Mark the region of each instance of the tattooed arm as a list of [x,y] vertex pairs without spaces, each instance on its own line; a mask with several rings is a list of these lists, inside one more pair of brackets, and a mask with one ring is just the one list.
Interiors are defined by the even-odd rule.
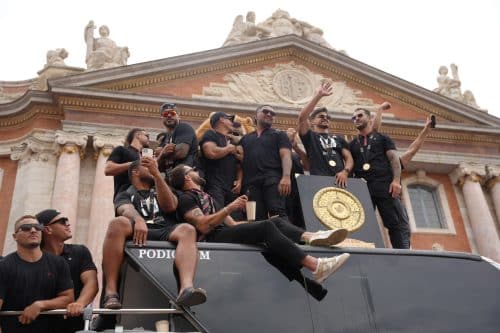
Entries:
[[401,166],[400,161],[397,154],[395,150],[387,150],[386,155],[389,159],[393,175],[393,179],[390,185],[389,191],[392,195],[393,199],[394,198],[398,197],[401,192],[401,187],[400,183],[401,175]]

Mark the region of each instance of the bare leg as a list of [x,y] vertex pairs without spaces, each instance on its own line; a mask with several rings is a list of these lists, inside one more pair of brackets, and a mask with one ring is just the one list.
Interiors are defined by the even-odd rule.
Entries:
[[304,267],[312,272],[314,272],[316,269],[318,265],[318,259],[309,255],[307,255],[301,262]]
[[196,232],[194,227],[188,224],[183,223],[176,227],[174,231],[170,235],[168,240],[170,241],[177,242],[175,261],[176,266],[179,272],[180,286],[179,295],[185,288],[192,287],[198,259],[198,252],[196,244]]
[[120,268],[124,255],[124,247],[127,237],[131,236],[133,232],[132,226],[129,220],[123,217],[117,217],[110,222],[106,234],[103,245],[103,258],[102,263],[103,271],[106,281],[105,295],[116,294],[118,289],[118,280]]

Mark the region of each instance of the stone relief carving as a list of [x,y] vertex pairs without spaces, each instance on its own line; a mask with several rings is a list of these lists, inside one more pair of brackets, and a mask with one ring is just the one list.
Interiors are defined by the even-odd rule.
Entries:
[[[262,70],[248,73],[238,72],[227,74],[224,78],[225,83],[211,83],[209,87],[204,87],[202,96],[193,95],[193,97],[199,97],[237,102],[256,103],[267,103],[279,105],[299,107],[305,104],[313,97],[315,89],[324,80],[330,80],[319,74],[313,73],[306,67],[291,62],[287,64],[278,64],[273,67],[267,67]],[[372,110],[378,106],[370,99],[360,97],[361,91],[350,88],[345,82],[335,80],[332,84],[334,93],[329,96],[322,98],[318,106],[323,106],[332,111],[350,113],[357,107],[364,107]]]
[[46,55],[46,61],[47,61],[44,67],[53,66],[66,66],[65,62],[63,61],[68,57],[68,53],[66,49],[62,48],[60,48],[53,50],[49,50]]
[[18,160],[21,165],[27,164],[31,161],[51,162],[55,162],[57,153],[54,138],[55,140],[54,133],[42,132],[34,132],[23,142],[19,145],[11,147],[11,153],[10,157],[13,161]]
[[[308,23],[291,17],[287,11],[278,8],[269,18],[262,22],[257,24],[255,22],[256,17],[253,11],[248,12],[244,22],[243,16],[239,15],[235,18],[232,29],[225,41],[223,46],[239,44],[275,37],[293,34],[301,37],[327,48],[333,48],[324,38],[322,30]],[[345,53],[344,50],[339,52]]]
[[461,162],[457,167],[450,175],[450,177],[453,183],[456,184],[462,185],[466,177],[470,176],[473,181],[483,182],[484,178],[486,175],[486,166],[483,164],[472,162]]
[[94,31],[96,27],[91,19],[84,30],[84,36],[87,47],[86,58],[87,70],[94,70],[127,65],[127,60],[130,55],[128,47],[118,47],[114,41],[109,38],[109,29],[106,25],[102,25],[99,29],[100,38],[94,38]]
[[458,75],[458,66],[454,64],[450,64],[451,74],[451,78],[448,74],[448,68],[445,66],[440,66],[439,71],[438,69],[439,76],[437,77],[438,87],[433,90],[435,92],[463,103],[475,108],[479,110],[487,112],[487,110],[480,108],[477,104],[475,98],[471,90],[465,90],[462,94],[461,89],[461,82]]

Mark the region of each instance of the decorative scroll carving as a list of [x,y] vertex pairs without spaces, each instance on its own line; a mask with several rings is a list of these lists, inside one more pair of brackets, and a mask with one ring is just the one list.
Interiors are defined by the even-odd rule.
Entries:
[[35,132],[19,145],[11,147],[11,154],[10,156],[12,160],[18,160],[21,165],[34,161],[51,162],[55,161],[56,155],[56,151],[54,143],[54,134],[45,132]]
[[462,162],[450,175],[452,182],[461,186],[468,180],[475,182],[483,183],[486,175],[486,169],[484,164],[480,164],[471,162]]
[[486,185],[488,189],[489,190],[490,190],[498,183],[500,183],[500,165],[487,165],[486,168],[486,178],[487,180]]
[[[243,72],[228,73],[224,78],[225,83],[211,83],[209,87],[203,88],[203,96],[192,95],[194,97],[200,97],[237,102],[252,103],[267,103],[278,105],[293,106],[297,107],[306,104],[313,97],[315,89],[324,80],[328,80],[328,78],[312,72],[306,67],[291,62],[287,64],[278,64],[273,67],[269,67],[259,71],[247,73]],[[378,107],[371,99],[359,97],[362,92],[348,87],[346,83],[341,81],[332,81],[333,95],[322,98],[318,106],[324,106],[333,111],[350,113],[357,107],[372,109]]]
[[60,131],[56,131],[56,135],[55,140],[56,144],[60,145],[59,153],[65,152],[70,154],[79,151],[81,160],[84,158],[85,148],[87,144],[88,136],[87,134],[72,132]]
[[101,152],[104,157],[108,157],[112,150],[112,149],[116,147],[124,144],[124,136],[99,135],[93,135],[93,147],[95,151],[94,157],[96,160]]

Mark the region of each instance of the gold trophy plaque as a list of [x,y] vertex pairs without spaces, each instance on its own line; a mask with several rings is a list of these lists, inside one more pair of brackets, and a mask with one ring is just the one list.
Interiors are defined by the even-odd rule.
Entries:
[[334,187],[327,187],[320,190],[314,195],[313,202],[313,209],[315,214],[322,224],[331,229],[344,228],[351,232],[353,232],[359,229],[363,226],[365,219],[365,212],[359,200],[351,193],[342,189]]

